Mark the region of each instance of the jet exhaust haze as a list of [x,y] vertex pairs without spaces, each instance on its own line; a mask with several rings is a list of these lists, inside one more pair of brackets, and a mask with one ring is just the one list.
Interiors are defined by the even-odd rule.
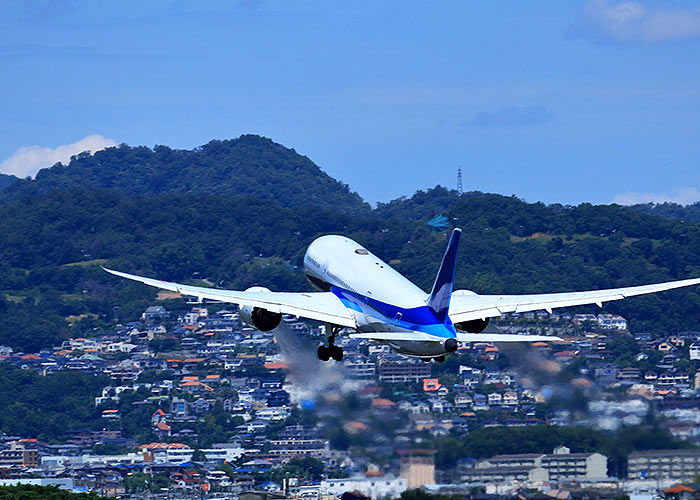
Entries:
[[305,400],[315,400],[320,394],[345,394],[356,389],[356,384],[348,380],[344,366],[340,363],[322,363],[316,355],[317,341],[311,338],[303,337],[283,322],[272,332],[281,352],[282,358],[287,367],[288,378],[293,384],[290,390],[290,396],[294,402],[301,402]]

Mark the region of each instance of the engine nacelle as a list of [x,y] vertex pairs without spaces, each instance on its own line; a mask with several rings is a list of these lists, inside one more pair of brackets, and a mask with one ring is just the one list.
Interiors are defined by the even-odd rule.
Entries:
[[[455,328],[459,331],[469,333],[481,333],[486,327],[489,323],[489,318],[482,319],[474,320],[466,321],[454,324]],[[453,292],[453,296],[473,296],[477,295],[474,291],[470,290],[458,290]]]
[[482,320],[481,319],[466,321],[454,324],[455,328],[460,331],[468,333],[482,333],[489,323],[489,318],[486,318]]
[[[266,332],[275,329],[280,323],[282,319],[282,314],[269,311],[263,308],[243,305],[245,306],[240,306],[239,313],[242,320],[248,325],[261,331]],[[270,292],[268,288],[256,286],[246,290],[246,292]]]

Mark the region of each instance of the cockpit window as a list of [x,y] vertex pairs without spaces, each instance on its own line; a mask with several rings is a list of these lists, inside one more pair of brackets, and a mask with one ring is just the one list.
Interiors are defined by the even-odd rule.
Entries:
[[368,251],[367,250],[363,248],[360,248],[355,250],[355,253],[361,255],[368,255]]

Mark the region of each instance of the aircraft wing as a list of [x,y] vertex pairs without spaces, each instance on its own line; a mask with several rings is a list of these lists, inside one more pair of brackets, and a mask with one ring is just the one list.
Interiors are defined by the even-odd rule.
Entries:
[[592,291],[523,295],[479,295],[459,290],[454,292],[451,297],[449,316],[453,323],[497,317],[505,313],[518,313],[539,310],[546,310],[550,312],[555,308],[592,304],[596,304],[601,307],[603,302],[622,299],[633,296],[659,292],[677,288],[700,284],[700,278],[690,279],[647,285]]
[[354,317],[350,312],[335,295],[329,292],[251,292],[199,287],[164,281],[143,277],[103,268],[107,272],[120,277],[140,282],[150,286],[177,292],[183,295],[246,306],[261,307],[271,312],[288,314],[349,327],[357,327]]

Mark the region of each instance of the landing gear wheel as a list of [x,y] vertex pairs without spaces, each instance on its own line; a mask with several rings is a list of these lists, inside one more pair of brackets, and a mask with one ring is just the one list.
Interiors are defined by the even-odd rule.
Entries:
[[432,361],[432,359],[430,358],[421,358],[420,357],[421,361],[428,363]]
[[317,353],[318,359],[325,362],[329,360],[331,356],[331,352],[329,348],[321,344],[318,348]]
[[433,358],[437,361],[437,362],[442,363],[445,361],[446,357],[444,355]]
[[333,345],[330,348],[331,357],[336,361],[340,363],[343,359],[343,350],[341,347]]

